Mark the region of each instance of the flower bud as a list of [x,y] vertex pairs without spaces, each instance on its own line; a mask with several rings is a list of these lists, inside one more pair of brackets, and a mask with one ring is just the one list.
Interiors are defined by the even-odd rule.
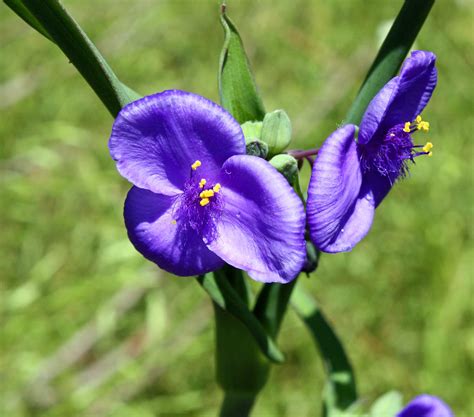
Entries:
[[266,158],[268,154],[268,145],[260,140],[256,139],[254,140],[246,143],[246,151],[247,155],[249,155],[256,156],[261,158],[266,159]]
[[260,140],[261,138],[262,127],[263,123],[262,122],[258,122],[248,121],[241,125],[242,130],[245,138],[246,144],[248,144],[256,140]]
[[275,156],[269,161],[271,165],[273,165],[288,181],[290,185],[294,186],[298,178],[298,171],[297,160],[293,156],[286,154],[280,154]]
[[311,241],[306,241],[306,252],[307,254],[305,262],[303,266],[302,271],[309,275],[311,272],[315,271],[318,265],[319,259],[319,253]]
[[265,115],[263,122],[261,134],[261,140],[267,143],[269,147],[269,152],[270,156],[276,155],[286,149],[291,140],[291,132],[292,134],[291,122],[288,116],[284,110],[276,110]]

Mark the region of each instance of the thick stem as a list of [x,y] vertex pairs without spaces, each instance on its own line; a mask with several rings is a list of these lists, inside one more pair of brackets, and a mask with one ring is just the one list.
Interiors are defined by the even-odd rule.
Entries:
[[219,415],[219,417],[246,417],[250,416],[251,411],[256,398],[255,396],[247,393],[241,393],[229,391],[230,392],[225,392],[224,398]]
[[[251,332],[241,321],[218,305],[214,303],[216,330],[216,375],[218,383],[224,391],[225,395],[220,414],[221,417],[245,417],[249,415],[258,394],[265,385],[268,379],[270,368],[270,363],[261,352],[260,348]],[[249,298],[248,289],[241,271],[231,267],[225,267],[215,273],[225,277],[242,299],[248,304]]]

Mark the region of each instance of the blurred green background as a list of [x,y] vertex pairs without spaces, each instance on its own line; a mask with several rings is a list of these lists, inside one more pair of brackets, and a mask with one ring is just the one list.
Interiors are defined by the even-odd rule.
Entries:
[[[214,417],[222,395],[214,381],[212,309],[208,298],[193,279],[171,277],[143,259],[128,242],[122,220],[122,206],[129,184],[118,175],[106,148],[112,118],[59,50],[27,26],[4,5],[0,7],[1,54],[0,77],[0,178],[0,283],[1,299],[0,416],[39,416]],[[474,327],[473,312],[473,140],[473,2],[460,0],[437,2],[417,41],[416,48],[433,50],[438,56],[439,85],[424,116],[432,125],[429,137],[435,146],[433,159],[418,159],[410,178],[397,185],[379,209],[370,235],[351,253],[323,257],[318,272],[300,282],[314,294],[345,343],[356,371],[361,398],[368,404],[387,390],[400,389],[406,400],[423,391],[440,396],[452,405],[458,417],[474,417],[473,389]],[[377,50],[380,30],[395,16],[403,1],[324,0],[262,1],[228,1],[228,12],[240,29],[267,109],[284,108],[294,125],[294,148],[318,146],[341,122]],[[224,35],[218,21],[218,1],[70,0],[63,3],[93,39],[123,81],[144,95],[173,87],[195,92],[217,101],[217,62]],[[290,310],[279,339],[288,361],[275,369],[257,404],[254,416],[319,416],[324,369],[306,330]]]

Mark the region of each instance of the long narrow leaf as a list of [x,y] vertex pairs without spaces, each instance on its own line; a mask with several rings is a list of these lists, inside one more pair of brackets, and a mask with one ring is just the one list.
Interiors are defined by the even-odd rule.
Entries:
[[122,84],[112,70],[96,47],[81,28],[67,12],[58,0],[6,0],[6,4],[12,8],[18,15],[34,28],[56,44],[70,60],[93,89],[112,115],[115,116],[123,106],[140,97],[137,93]]
[[225,13],[224,5],[220,19],[225,33],[224,46],[220,56],[219,73],[219,93],[222,106],[228,110],[240,124],[249,121],[262,120],[265,115],[265,111],[261,100],[258,94],[257,89],[244,48],[241,38],[236,27]]
[[272,337],[276,338],[278,334],[283,318],[287,309],[288,303],[297,279],[294,279],[293,281],[287,284],[272,283],[270,284],[264,284],[258,296],[254,309],[254,315],[262,324]]
[[24,5],[22,0],[4,0],[5,4],[9,7],[22,19],[30,26],[41,34],[48,39],[54,43],[54,41],[46,30],[36,18],[29,11]]
[[225,275],[215,274],[207,274],[196,279],[210,296],[214,303],[241,321],[247,328],[254,338],[264,355],[273,362],[280,363],[284,361],[284,355],[278,348],[276,344],[260,323],[248,308],[246,303],[231,286]]
[[407,55],[431,9],[435,0],[405,0],[403,5],[375,59],[345,119],[345,123],[350,123],[359,124],[366,109],[371,100],[384,85],[392,78],[396,75],[403,61]]
[[318,348],[323,359],[327,375],[327,382],[324,395],[324,415],[330,416],[334,413],[345,410],[356,401],[357,397],[354,372],[340,340],[319,308],[315,300],[298,285],[293,293],[291,301],[292,306],[308,328]]

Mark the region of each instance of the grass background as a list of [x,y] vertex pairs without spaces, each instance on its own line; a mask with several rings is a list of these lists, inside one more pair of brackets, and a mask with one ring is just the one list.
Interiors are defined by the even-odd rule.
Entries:
[[[112,121],[106,110],[58,49],[27,26],[2,4],[0,8],[1,54],[0,77],[0,182],[0,318],[0,415],[15,417],[31,416],[204,417],[215,415],[222,396],[214,381],[212,312],[208,298],[192,279],[170,277],[146,261],[128,243],[122,219],[122,204],[129,185],[118,175],[106,149]],[[432,125],[429,137],[435,146],[433,159],[418,159],[410,178],[397,185],[379,209],[370,235],[351,253],[323,257],[318,271],[302,283],[314,294],[344,341],[356,371],[362,400],[369,403],[387,390],[400,389],[406,400],[423,391],[440,396],[452,405],[458,417],[474,417],[473,388],[474,333],[473,328],[473,165],[473,3],[466,0],[438,1],[417,41],[416,48],[433,50],[438,56],[439,85],[424,116]],[[294,125],[294,148],[316,147],[340,124],[378,48],[378,31],[397,13],[402,1],[351,0],[240,1],[228,1],[229,13],[240,29],[267,109],[284,108]],[[186,1],[64,0],[66,6],[98,46],[123,81],[144,95],[172,87],[195,92],[217,101],[217,63],[223,37],[218,21],[218,1]],[[310,338],[291,310],[278,339],[289,360],[276,368],[255,409],[254,416],[319,416],[323,369]]]

